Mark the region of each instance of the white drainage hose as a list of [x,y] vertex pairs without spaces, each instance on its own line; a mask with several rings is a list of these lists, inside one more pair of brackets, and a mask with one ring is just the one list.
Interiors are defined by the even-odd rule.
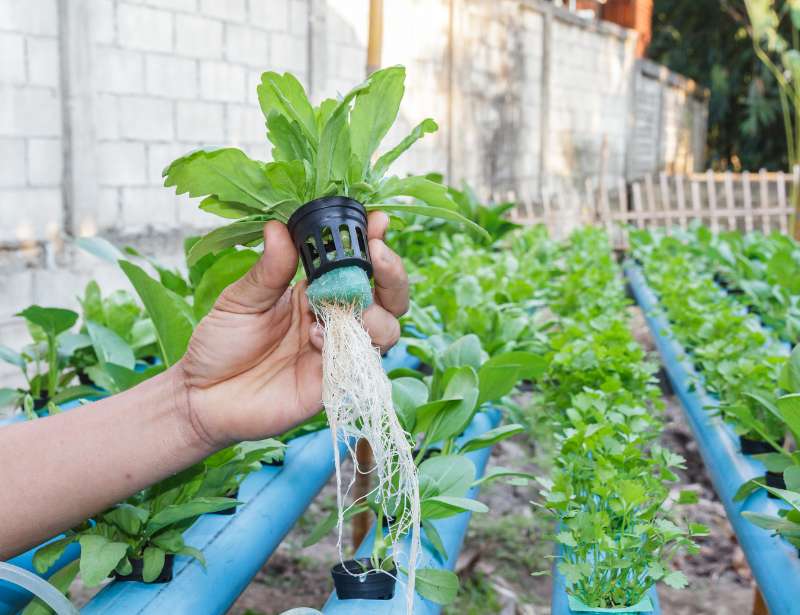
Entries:
[[70,601],[57,589],[45,580],[31,572],[5,562],[0,562],[0,580],[4,580],[23,588],[35,595],[55,611],[56,615],[79,615],[78,611]]

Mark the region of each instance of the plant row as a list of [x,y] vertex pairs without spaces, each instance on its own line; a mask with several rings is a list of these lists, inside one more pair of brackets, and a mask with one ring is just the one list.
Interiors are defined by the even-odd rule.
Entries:
[[[694,229],[694,236],[671,236],[641,231],[633,235],[634,256],[642,263],[648,283],[657,294],[677,339],[689,352],[702,379],[700,385],[719,398],[722,415],[740,437],[742,453],[750,455],[764,464],[767,473],[743,484],[736,497],[741,500],[760,487],[789,505],[775,516],[751,512],[742,513],[752,522],[782,536],[795,546],[800,546],[800,453],[797,449],[800,438],[800,347],[796,347],[788,358],[777,337],[777,331],[788,332],[793,325],[777,320],[771,321],[774,331],[762,327],[759,317],[778,318],[778,313],[759,303],[747,292],[745,301],[757,314],[742,310],[742,294],[725,292],[714,281],[714,272],[725,271],[726,281],[736,280],[735,288],[748,288],[748,279],[733,273],[734,269],[719,265],[721,258],[729,264],[740,263],[740,271],[753,271],[745,265],[745,254],[732,252],[726,257],[727,247],[770,244],[787,247],[790,243],[775,236],[757,239],[755,234],[742,237],[730,232],[716,238],[706,229]],[[776,279],[773,284],[786,287],[791,281]],[[785,257],[779,257],[767,269],[779,267],[776,263]],[[750,282],[767,282],[751,278]],[[679,292],[677,280],[682,281]]]
[[[574,232],[558,257],[560,274],[551,278],[549,308],[557,318],[549,336],[548,369],[538,385],[540,410],[552,424],[557,446],[551,477],[540,479],[544,506],[556,516],[558,527],[556,538],[560,548],[557,569],[565,577],[572,606],[602,608],[648,607],[647,592],[658,580],[676,588],[686,586],[684,574],[671,569],[670,562],[679,549],[696,552],[693,538],[707,533],[705,527],[695,524],[683,529],[668,509],[669,485],[678,480],[673,470],[683,467],[684,459],[656,443],[662,427],[660,394],[654,379],[655,368],[630,332],[624,286],[606,235],[596,228]],[[686,491],[676,500],[678,504],[696,501],[696,494]]]

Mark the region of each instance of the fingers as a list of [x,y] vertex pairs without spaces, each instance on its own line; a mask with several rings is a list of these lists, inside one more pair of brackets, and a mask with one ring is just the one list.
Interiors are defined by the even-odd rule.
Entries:
[[375,239],[383,239],[386,231],[389,225],[389,217],[385,212],[377,211],[373,211],[368,214],[368,227],[367,232],[368,236],[368,240]]
[[398,342],[401,332],[398,320],[388,311],[374,302],[363,314],[363,321],[365,330],[369,333],[374,345],[378,346],[383,354]]
[[408,277],[401,258],[394,252],[380,239],[375,238],[369,241],[369,248],[373,269],[375,297],[378,303],[396,317],[403,315],[408,310],[409,302],[409,286]]
[[298,255],[287,229],[284,225],[276,221],[270,221],[264,227],[264,251],[261,257],[253,266],[247,274],[225,290],[216,303],[215,308],[225,311],[244,314],[260,313],[268,310],[283,296],[297,269]]

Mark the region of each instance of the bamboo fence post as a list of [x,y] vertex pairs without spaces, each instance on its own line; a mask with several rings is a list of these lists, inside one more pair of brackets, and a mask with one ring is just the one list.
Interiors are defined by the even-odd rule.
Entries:
[[711,229],[713,233],[717,233],[719,231],[718,210],[717,204],[715,180],[713,172],[710,168],[706,174],[707,193],[710,213],[711,225]]
[[[766,175],[766,169],[763,168],[759,170],[759,186],[760,202],[759,204],[762,210],[766,210],[768,208],[769,204],[768,183]],[[771,227],[768,213],[762,213],[761,220],[761,229],[764,234],[769,232]]]
[[643,212],[641,186],[638,181],[633,184],[633,204],[636,223],[637,228],[641,229],[644,225]]
[[750,175],[748,171],[744,171],[742,175],[742,185],[744,200],[745,213],[744,218],[745,232],[749,233],[753,231],[753,205],[750,182]]
[[779,224],[779,229],[782,234],[788,234],[787,213],[786,215],[787,210],[786,187],[785,176],[783,172],[779,172],[777,178],[777,188],[779,209],[780,211],[778,218]]
[[679,216],[679,225],[682,230],[687,230],[687,214],[686,201],[684,189],[684,175],[680,174],[675,176],[675,181],[677,204]]
[[735,204],[733,186],[733,179],[730,171],[726,171],[724,175],[724,187],[726,203],[726,207],[728,210],[727,223],[728,221],[728,230],[736,230],[737,225],[736,224],[734,208],[735,208]]

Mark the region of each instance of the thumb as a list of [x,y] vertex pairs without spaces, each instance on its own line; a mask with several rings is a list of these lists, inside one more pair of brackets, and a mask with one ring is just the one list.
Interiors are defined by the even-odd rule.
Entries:
[[264,252],[247,274],[227,288],[220,296],[215,307],[229,312],[245,314],[265,312],[270,309],[283,294],[297,271],[298,255],[286,226],[276,221],[268,221],[264,229]]

